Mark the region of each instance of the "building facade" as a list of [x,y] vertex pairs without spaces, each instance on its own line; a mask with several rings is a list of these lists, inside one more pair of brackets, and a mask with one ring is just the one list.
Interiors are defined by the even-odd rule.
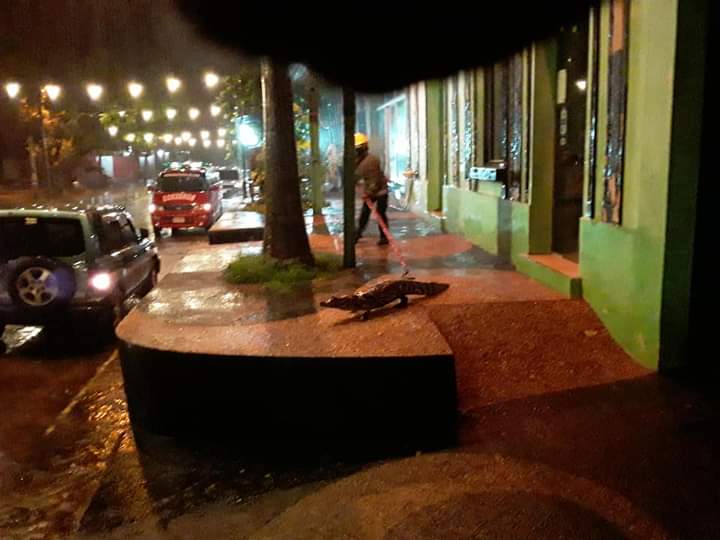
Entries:
[[[696,233],[698,191],[700,182],[707,83],[704,73],[710,64],[711,2],[686,0],[603,0],[582,19],[492,65],[459,73],[449,79],[421,82],[400,94],[361,105],[367,131],[375,135],[392,181],[403,184],[402,194],[416,212],[442,218],[447,231],[460,234],[487,251],[509,259],[518,270],[570,297],[582,297],[591,305],[619,344],[632,356],[649,367],[669,370],[687,365],[692,313],[697,303],[697,259],[702,251]],[[498,181],[479,180],[486,171],[497,170]]]

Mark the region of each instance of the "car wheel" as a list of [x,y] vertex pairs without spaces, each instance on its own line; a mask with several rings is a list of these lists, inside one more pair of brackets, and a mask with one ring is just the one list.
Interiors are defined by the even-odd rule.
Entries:
[[160,240],[162,237],[162,228],[158,227],[153,227],[153,230],[155,237],[156,240]]
[[142,288],[143,296],[147,295],[151,291],[155,288],[158,282],[158,271],[154,268],[147,277],[144,284]]
[[107,310],[103,314],[97,324],[95,335],[96,340],[101,344],[106,344],[115,340],[115,329],[125,316],[123,301],[123,297],[118,290],[110,300],[110,304]]
[[171,231],[171,236],[178,236],[180,231],[180,229],[178,228],[172,228]]
[[23,257],[13,264],[7,278],[7,289],[14,304],[19,308],[36,312],[45,311],[51,311],[70,302],[76,292],[76,285],[74,272],[72,268],[66,265],[45,257]]

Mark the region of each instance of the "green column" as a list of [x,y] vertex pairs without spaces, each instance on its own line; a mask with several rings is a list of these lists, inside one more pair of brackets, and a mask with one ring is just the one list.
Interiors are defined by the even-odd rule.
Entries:
[[443,104],[442,81],[438,80],[426,82],[426,103],[427,109],[426,113],[427,125],[427,211],[433,211],[442,210],[443,164]]

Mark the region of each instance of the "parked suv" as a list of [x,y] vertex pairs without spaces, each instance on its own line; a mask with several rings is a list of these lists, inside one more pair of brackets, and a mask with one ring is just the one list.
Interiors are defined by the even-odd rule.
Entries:
[[146,294],[156,285],[160,264],[156,247],[148,238],[148,230],[136,230],[129,213],[122,207],[114,206],[82,209],[74,208],[57,209],[36,206],[26,209],[0,210],[0,337],[7,324],[45,326],[47,331],[61,333],[78,330],[77,334],[86,337],[111,336],[115,326],[124,315],[124,307],[129,298]]

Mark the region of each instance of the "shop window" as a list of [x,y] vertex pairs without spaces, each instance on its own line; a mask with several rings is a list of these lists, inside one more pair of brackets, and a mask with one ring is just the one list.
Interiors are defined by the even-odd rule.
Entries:
[[630,4],[629,0],[611,0],[610,9],[608,104],[606,163],[604,173],[604,188],[602,208],[602,221],[620,225],[622,217],[622,197],[624,177],[624,156],[627,90],[628,50],[628,25]]

